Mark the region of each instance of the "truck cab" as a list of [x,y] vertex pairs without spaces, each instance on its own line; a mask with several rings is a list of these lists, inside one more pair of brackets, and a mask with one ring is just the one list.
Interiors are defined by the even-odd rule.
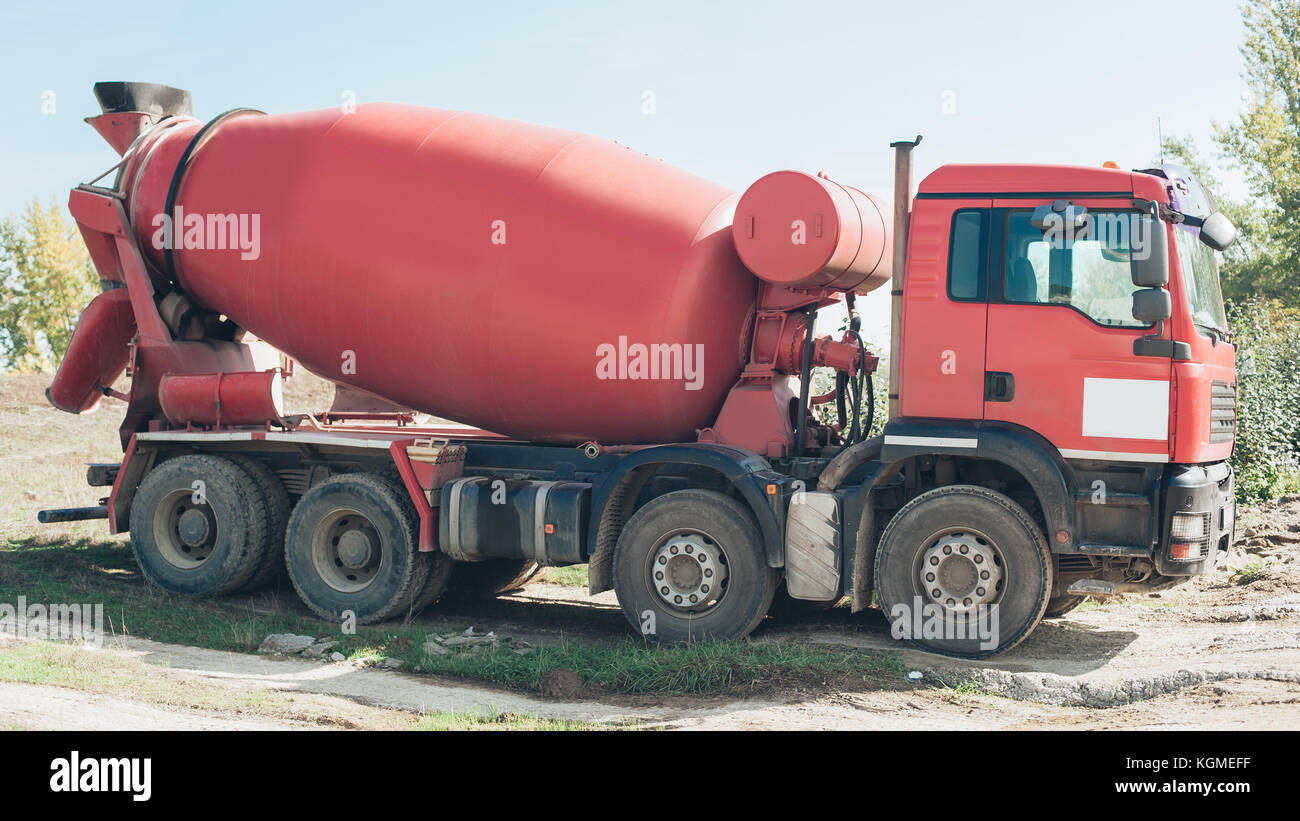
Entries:
[[903,502],[935,489],[964,483],[996,490],[1016,500],[1035,521],[1050,548],[1053,582],[1046,613],[1053,616],[1078,605],[1084,595],[1155,590],[1211,568],[1230,547],[1234,520],[1231,457],[1235,430],[1235,346],[1228,335],[1214,249],[1225,243],[1223,219],[1194,177],[1177,165],[1143,171],[1043,165],[948,165],[923,180],[912,205],[902,303],[899,384],[890,387],[900,410],[884,429],[882,464],[907,463]]

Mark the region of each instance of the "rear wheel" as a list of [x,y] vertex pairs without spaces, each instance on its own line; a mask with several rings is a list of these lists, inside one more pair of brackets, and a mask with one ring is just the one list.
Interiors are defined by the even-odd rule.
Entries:
[[132,548],[142,573],[149,583],[166,591],[201,596],[228,594],[246,585],[263,563],[270,523],[266,505],[247,474],[234,461],[211,455],[188,455],[166,460],[149,473],[135,494],[130,513]]
[[291,514],[286,541],[286,563],[291,581],[303,601],[319,616],[338,623],[352,615],[358,624],[370,623],[401,615],[412,610],[426,588],[433,554],[418,552],[418,518],[405,490],[385,477],[374,474],[348,474],[336,476],[309,489]]
[[230,459],[238,465],[249,475],[266,506],[269,522],[263,560],[245,586],[244,590],[255,590],[263,588],[275,581],[281,574],[284,568],[284,547],[287,527],[292,508],[288,493],[281,481],[267,465],[251,457],[242,455],[230,455]]
[[896,632],[923,649],[949,656],[979,658],[1003,652],[1020,643],[1041,620],[1051,592],[1051,558],[1043,534],[1024,509],[1002,494],[979,486],[955,485],[926,492],[909,502],[889,521],[876,552],[875,575],[881,607]]
[[1068,595],[1051,597],[1048,602],[1047,607],[1044,613],[1044,618],[1057,618],[1065,615],[1077,608],[1086,600],[1087,596]]
[[624,528],[614,554],[615,592],[625,616],[638,632],[652,640],[668,642],[739,639],[749,634],[768,613],[778,581],[778,572],[766,565],[760,534],[749,510],[734,499],[713,491],[690,489],[669,493],[652,500],[634,514]]

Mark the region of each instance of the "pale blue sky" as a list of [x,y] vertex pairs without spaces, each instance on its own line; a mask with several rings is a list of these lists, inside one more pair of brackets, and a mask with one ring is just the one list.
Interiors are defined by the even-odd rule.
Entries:
[[[926,143],[917,151],[918,176],[948,162],[1039,161],[1094,165],[1113,159],[1125,167],[1144,167],[1157,152],[1156,116],[1167,134],[1190,134],[1209,150],[1211,122],[1234,118],[1241,102],[1241,26],[1236,4],[1227,0],[1050,2],[556,3],[326,2],[302,8],[268,2],[138,4],[59,0],[5,1],[0,13],[0,214],[12,214],[33,196],[65,202],[68,189],[110,167],[117,156],[80,118],[99,113],[90,89],[100,79],[160,82],[190,90],[200,119],[243,105],[278,112],[336,106],[348,90],[361,102],[382,100],[481,112],[603,135],[738,190],[774,169],[815,170],[888,197],[892,170],[888,142],[922,133]],[[643,92],[654,91],[656,113],[642,114]],[[55,114],[42,114],[42,94],[54,91]]]

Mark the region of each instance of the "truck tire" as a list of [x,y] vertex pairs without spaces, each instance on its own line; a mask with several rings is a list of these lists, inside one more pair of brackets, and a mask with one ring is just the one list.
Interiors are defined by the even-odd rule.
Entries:
[[[881,609],[896,627],[909,627],[903,635],[920,648],[940,654],[964,658],[982,658],[1007,651],[1021,642],[1041,620],[1051,593],[1052,560],[1043,534],[1025,510],[1004,495],[980,486],[956,485],[934,489],[911,500],[891,519],[880,540],[875,559],[875,576]],[[979,627],[996,627],[996,635],[979,638]],[[977,619],[983,605],[989,606],[983,626]],[[915,636],[918,611],[923,634]],[[940,636],[925,634],[927,625]]]
[[1043,618],[1057,618],[1067,614],[1081,605],[1089,597],[1081,595],[1064,595],[1053,597],[1049,600]]
[[624,615],[639,634],[652,641],[667,642],[740,639],[749,634],[766,616],[778,583],[778,572],[765,564],[760,533],[749,510],[733,499],[715,491],[686,489],[659,496],[637,511],[626,523],[614,553],[614,588]]
[[252,479],[234,462],[214,455],[187,455],[166,460],[152,470],[138,488],[130,510],[131,543],[135,558],[146,581],[162,590],[196,596],[212,596],[233,593],[245,585],[262,565],[270,522],[266,505],[252,486]]
[[384,476],[360,473],[338,475],[312,487],[302,496],[291,515],[286,537],[285,556],[289,577],[303,602],[320,617],[339,624],[351,615],[361,625],[407,614],[426,587],[433,554],[418,552],[418,518],[406,490]]
[[469,597],[490,597],[523,587],[526,583],[541,572],[542,566],[532,559],[492,559],[478,562],[455,562],[450,588],[453,595]]
[[262,563],[242,589],[246,591],[258,590],[268,586],[282,574],[285,565],[284,548],[287,527],[292,508],[288,493],[280,479],[266,464],[250,456],[233,454],[228,457],[243,469],[251,478],[267,507],[269,524]]
[[420,592],[416,597],[410,609],[412,616],[417,615],[440,600],[447,592],[451,584],[456,562],[440,551],[423,554],[427,559],[429,566],[426,582]]

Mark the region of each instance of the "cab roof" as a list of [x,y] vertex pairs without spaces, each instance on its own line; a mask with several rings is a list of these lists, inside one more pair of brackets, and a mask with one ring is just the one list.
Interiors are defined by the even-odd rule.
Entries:
[[1122,194],[1127,196],[1150,192],[1152,181],[1159,185],[1158,179],[1144,173],[1100,167],[1033,164],[953,164],[942,166],[921,181],[917,194],[1019,194],[1034,193],[1072,195],[1095,194]]

